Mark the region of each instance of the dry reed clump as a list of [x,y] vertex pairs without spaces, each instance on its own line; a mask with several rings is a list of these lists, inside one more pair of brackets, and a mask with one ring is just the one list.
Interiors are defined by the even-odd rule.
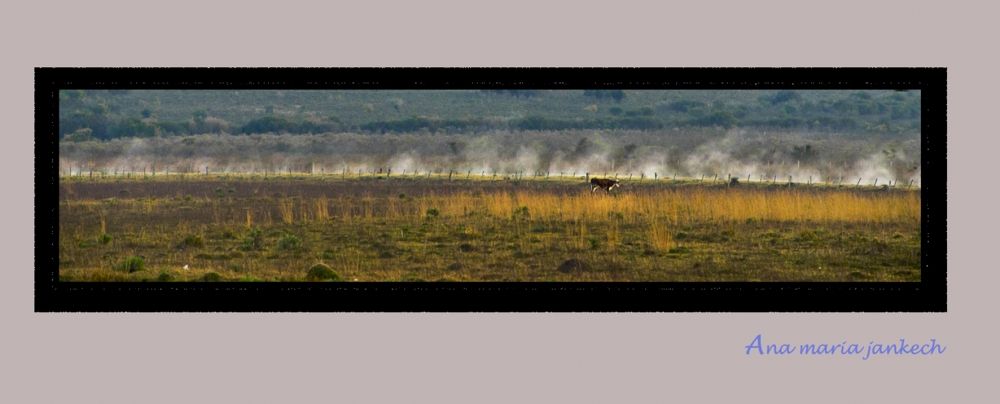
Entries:
[[329,213],[328,202],[327,198],[325,196],[318,198],[315,202],[316,215],[315,216],[316,220],[324,221],[329,220]]
[[293,202],[288,199],[280,199],[278,203],[279,212],[283,222],[287,224],[292,224],[294,221]]
[[651,223],[650,235],[651,245],[657,250],[661,252],[668,252],[672,246],[672,237],[666,226],[660,221],[656,220],[652,220]]

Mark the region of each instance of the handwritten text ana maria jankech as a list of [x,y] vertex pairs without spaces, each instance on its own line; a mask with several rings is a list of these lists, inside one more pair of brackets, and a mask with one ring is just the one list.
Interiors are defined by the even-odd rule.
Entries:
[[867,360],[871,355],[884,355],[889,354],[900,355],[904,354],[911,355],[925,355],[944,354],[946,347],[937,343],[935,339],[930,339],[930,343],[920,344],[907,344],[904,339],[900,339],[898,344],[877,344],[872,340],[867,346],[856,344],[849,344],[845,341],[839,344],[806,344],[794,346],[790,344],[763,344],[761,335],[759,333],[749,345],[745,347],[747,356],[754,352],[760,355],[788,355],[792,354],[807,355],[863,355],[863,360]]

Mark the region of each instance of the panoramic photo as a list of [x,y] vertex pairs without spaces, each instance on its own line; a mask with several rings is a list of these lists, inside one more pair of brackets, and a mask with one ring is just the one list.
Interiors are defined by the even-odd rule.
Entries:
[[59,95],[59,183],[58,240],[59,282],[921,282],[921,91],[867,90],[490,90],[60,90]]

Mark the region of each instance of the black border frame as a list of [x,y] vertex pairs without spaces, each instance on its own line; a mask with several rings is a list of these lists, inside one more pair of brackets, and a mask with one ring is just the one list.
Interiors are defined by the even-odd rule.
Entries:
[[[35,312],[543,312],[947,312],[946,234],[947,68],[35,68]],[[311,283],[63,283],[58,281],[58,135],[58,89],[79,89],[625,89],[904,89],[921,91],[922,192],[921,282],[907,283],[774,282],[768,283],[719,282],[583,283]]]

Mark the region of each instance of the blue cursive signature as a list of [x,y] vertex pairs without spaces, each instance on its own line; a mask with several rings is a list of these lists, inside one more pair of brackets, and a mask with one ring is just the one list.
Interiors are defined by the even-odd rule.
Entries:
[[898,344],[875,344],[873,340],[865,347],[858,344],[849,344],[845,341],[839,344],[803,344],[796,347],[791,344],[770,344],[765,346],[762,341],[762,337],[759,333],[746,348],[746,355],[750,355],[755,349],[759,355],[769,354],[785,355],[789,354],[812,355],[834,354],[847,355],[859,355],[864,354],[863,360],[867,360],[872,355],[894,354],[927,355],[945,353],[946,347],[937,343],[935,339],[930,339],[930,343],[920,344],[907,344],[904,339],[900,339]]

